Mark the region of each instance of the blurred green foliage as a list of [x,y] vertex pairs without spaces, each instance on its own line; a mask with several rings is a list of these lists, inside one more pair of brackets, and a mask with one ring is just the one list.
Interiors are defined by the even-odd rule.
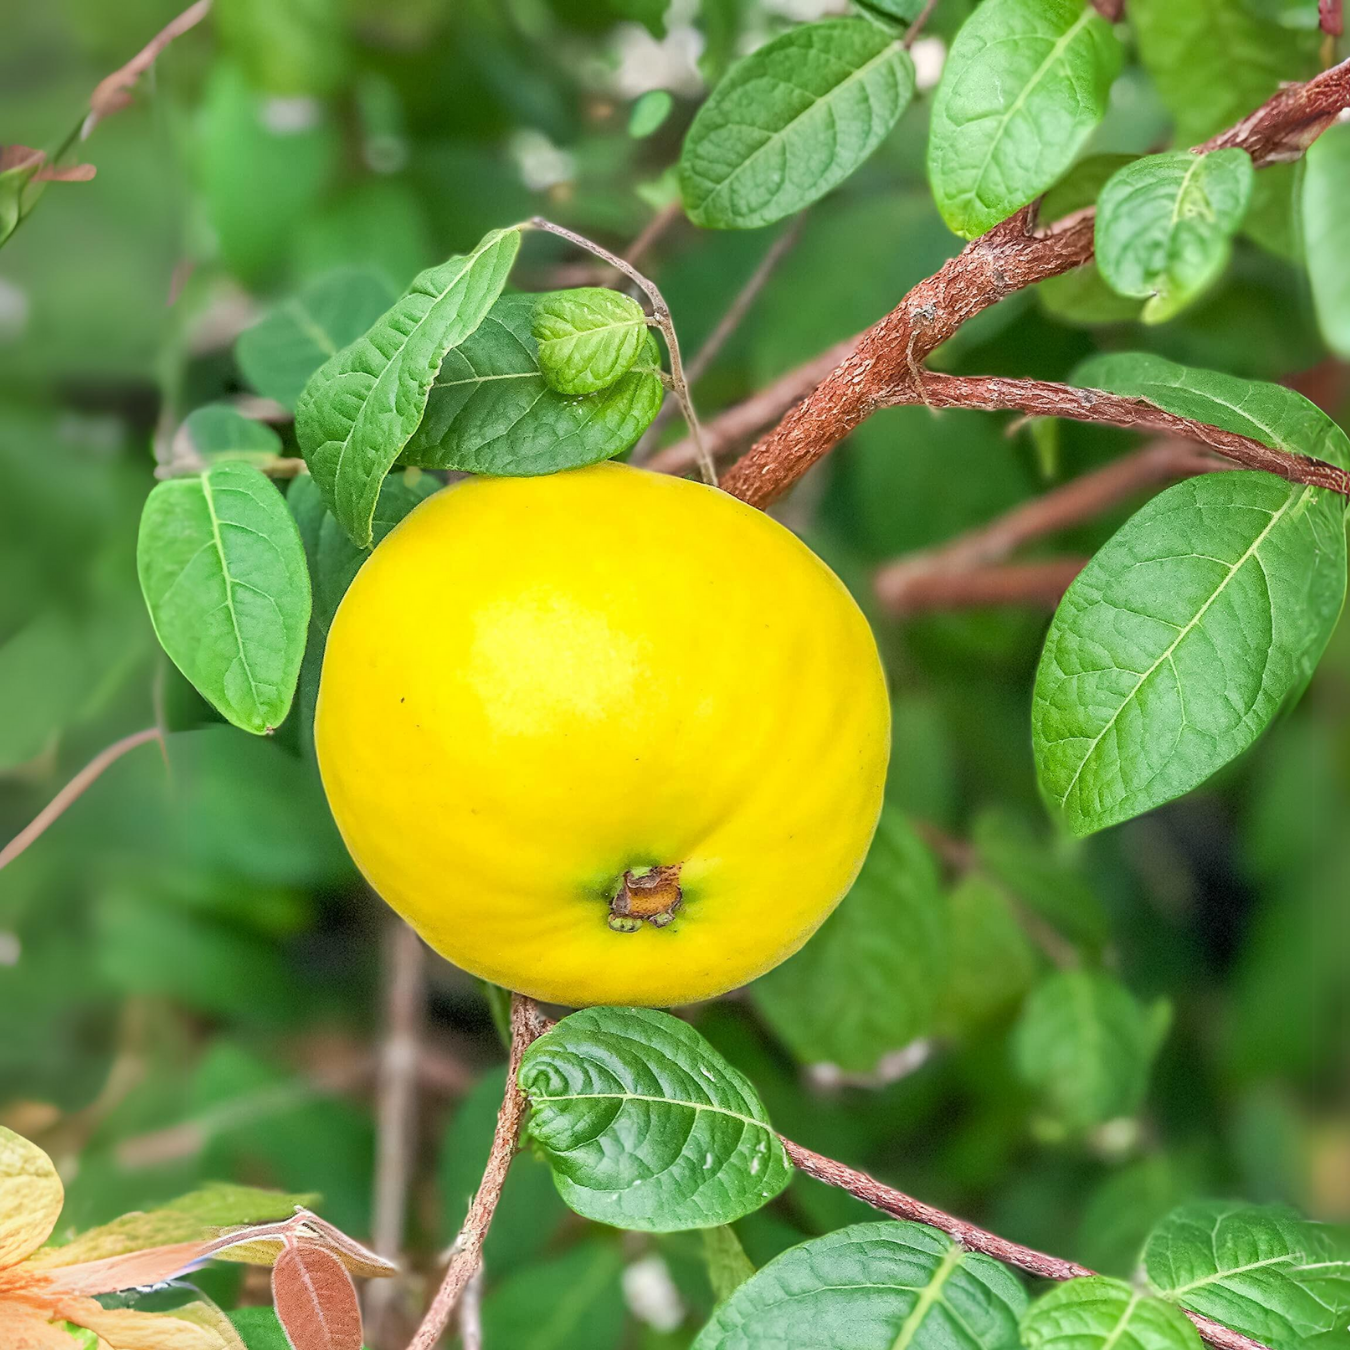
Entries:
[[[156,648],[135,578],[136,519],[190,412],[222,402],[269,423],[294,455],[286,410],[260,406],[234,355],[237,335],[336,267],[364,268],[393,290],[491,229],[539,212],[623,248],[673,195],[671,168],[704,90],[739,52],[790,29],[798,6],[752,0],[218,0],[217,16],[170,47],[130,108],[105,120],[79,150],[99,171],[92,183],[51,184],[0,255],[0,839],[15,835],[79,768],[118,738],[156,724],[166,733],[115,763],[40,841],[0,873],[0,1121],[42,1142],[67,1174],[71,1231],[218,1179],[322,1193],[325,1217],[369,1236],[385,911],[361,884],[330,822],[307,744],[313,672],[278,734],[258,741],[223,724]],[[792,522],[853,587],[876,627],[896,697],[891,806],[911,818],[867,864],[861,908],[753,995],[690,1010],[698,1029],[750,1080],[785,1133],[1018,1239],[1128,1277],[1155,1222],[1180,1202],[1214,1194],[1291,1203],[1319,1218],[1350,1219],[1350,640],[1341,624],[1306,698],[1255,747],[1193,796],[1085,842],[1052,835],[1035,792],[1026,714],[1045,615],[981,610],[898,622],[877,612],[868,574],[884,558],[934,545],[1122,452],[1121,432],[1065,425],[1051,457],[1010,418],[905,407],[870,419],[789,507]],[[1083,276],[996,308],[939,355],[944,369],[1064,378],[1087,355],[1128,348],[1264,379],[1313,381],[1332,415],[1346,415],[1344,367],[1328,365],[1304,273],[1290,260],[1297,173],[1259,174],[1257,205],[1225,276],[1170,324],[1146,327]],[[873,158],[822,204],[695,391],[705,411],[729,404],[875,319],[961,246],[934,208],[923,171],[929,102],[922,90]],[[564,1210],[542,1160],[519,1159],[486,1250],[488,1350],[671,1350],[688,1345],[714,1305],[699,1235],[626,1237]],[[1129,63],[1087,152],[1129,157],[1210,134],[1316,60],[1297,7],[1233,0],[1130,0]],[[452,1239],[482,1168],[501,1086],[499,1033],[474,981],[434,965],[407,1245],[420,1270]],[[83,115],[91,88],[175,14],[179,0],[58,0],[9,12],[0,65],[0,137],[53,150]],[[665,289],[687,352],[698,350],[777,232],[701,231],[677,222],[643,264]],[[779,1200],[733,1227],[755,1266],[798,1240],[868,1216],[853,1199],[798,1176]],[[559,240],[534,239],[514,281],[522,290],[581,284]],[[625,1272],[655,1256],[671,1282],[675,1322],[657,1316]],[[1123,510],[1051,541],[1062,551],[1092,552],[1124,517]],[[266,1297],[231,1268],[201,1278],[228,1307]],[[870,981],[896,1006],[886,1027],[853,1014]],[[256,1348],[282,1344],[268,1313],[238,1314]],[[940,0],[930,32],[945,41],[971,5]],[[912,18],[908,2],[872,0],[882,17]],[[358,563],[330,539],[334,576]],[[730,1289],[724,1237],[712,1279]]]

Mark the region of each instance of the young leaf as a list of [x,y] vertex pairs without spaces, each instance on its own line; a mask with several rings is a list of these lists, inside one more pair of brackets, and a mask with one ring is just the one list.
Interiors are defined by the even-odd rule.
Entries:
[[632,368],[646,344],[648,331],[645,313],[635,300],[619,291],[601,287],[589,287],[544,294],[536,304],[531,331],[538,345],[538,362],[548,387],[568,396],[586,395],[609,387]]
[[1121,296],[1149,298],[1142,315],[1145,322],[1162,322],[1176,314],[1216,279],[1228,261],[1232,238],[1243,221],[1252,192],[1254,171],[1249,154],[1239,149],[1223,149],[1204,155],[1176,152],[1148,156],[1121,169],[1106,184],[1098,200],[1095,233],[1096,260],[1102,275]]
[[[1075,833],[1086,834],[1151,809],[1192,789],[1253,742],[1284,700],[1308,681],[1342,607],[1346,581],[1344,510],[1339,498],[1261,473],[1223,473],[1184,481],[1150,501],[1103,547],[1069,588],[1047,636],[1033,699],[1033,737],[1041,788]],[[1076,373],[1083,383],[1148,400],[1169,411],[1342,464],[1350,463],[1350,443],[1332,420],[1292,390],[1181,367],[1155,356],[1129,355],[1095,358]]]
[[159,641],[181,671],[231,723],[259,735],[278,727],[289,709],[303,655],[311,604],[309,579],[299,533],[281,495],[267,478],[251,466],[226,462],[213,467],[200,477],[174,479],[158,484],[148,497],[141,520],[137,557],[141,585]]
[[382,273],[356,268],[340,268],[318,277],[296,295],[278,304],[258,323],[243,332],[236,342],[235,357],[243,376],[256,391],[294,411],[307,380],[331,357],[364,334],[397,298]]
[[1328,346],[1342,358],[1350,358],[1350,124],[1330,128],[1307,151],[1302,198],[1304,240],[1308,270],[1319,327]]
[[1277,1350],[1303,1350],[1308,1338],[1343,1324],[1350,1313],[1350,1262],[1329,1230],[1281,1207],[1198,1201],[1175,1210],[1150,1234],[1142,1260],[1150,1285],[1162,1297],[1217,1320]]
[[800,26],[764,45],[734,65],[696,115],[687,135],[680,162],[681,190],[687,214],[696,225],[713,228],[751,228],[770,224],[810,205],[843,181],[871,155],[907,106],[914,93],[914,65],[897,40],[879,26],[861,18],[841,18]]
[[595,463],[615,456],[632,446],[657,414],[664,396],[657,343],[649,331],[638,364],[609,388],[577,399],[555,393],[546,384],[530,325],[538,296],[513,293],[498,300],[478,330],[462,345],[448,353],[431,391],[424,419],[403,453],[403,462],[423,467],[512,476],[544,474]]
[[762,1346],[844,1346],[855,1350],[1018,1350],[1018,1321],[1026,1305],[1026,1295],[1015,1276],[992,1258],[967,1252],[939,1230],[911,1222],[873,1222],[853,1225],[790,1248],[742,1284],[717,1310],[695,1342],[692,1350],[748,1350]]
[[1033,199],[1060,177],[1104,114],[1110,86],[1122,64],[1121,47],[1109,25],[1086,0],[986,0],[963,25],[950,49],[934,101],[929,134],[928,169],[937,205],[954,233],[974,238]]
[[14,1265],[30,1255],[48,1239],[60,1215],[64,1201],[64,1189],[54,1166],[45,1152],[15,1132],[0,1125],[0,1270]]
[[888,809],[883,814],[863,868],[847,897],[800,952],[753,984],[753,996],[772,1027],[804,1063],[831,1063],[851,1072],[868,1073],[886,1055],[929,1033],[947,971],[950,940],[948,912],[932,857],[900,813]]
[[667,1014],[643,1009],[594,1008],[569,1015],[529,1047],[518,1078],[532,1108],[528,1132],[549,1160],[559,1192],[572,1209],[587,1218],[643,1231],[673,1231],[729,1223],[760,1207],[786,1187],[792,1168],[751,1084],[715,1052],[691,1026]]
[[1157,1350],[1201,1350],[1200,1336],[1191,1322],[1173,1305],[1147,1295],[1119,1280],[1099,1276],[1071,1280],[1052,1289],[1031,1305],[1021,1322],[1022,1341],[1027,1350]]
[[346,1268],[338,1258],[320,1246],[302,1242],[286,1246],[274,1264],[272,1274],[273,1303],[279,1320],[295,1350],[361,1350],[363,1337],[361,1315],[354,1284]]
[[282,442],[276,432],[265,423],[248,418],[229,405],[217,403],[197,408],[187,416],[180,431],[200,459],[208,463],[229,459],[261,465],[274,460],[282,451]]
[[1013,1053],[1020,1076],[1037,1091],[1051,1117],[1070,1132],[1081,1132],[1112,1119],[1134,1114],[1142,1103],[1147,1087],[1149,1070],[1165,1025],[1159,1012],[1147,1012],[1124,986],[1103,972],[1075,969],[1053,973],[1029,996],[1013,1033]]
[[296,432],[311,472],[339,522],[359,547],[370,546],[372,519],[382,480],[421,422],[431,387],[447,352],[473,334],[501,292],[521,241],[518,228],[490,231],[472,252],[421,273],[403,296],[362,337],[330,358],[310,379],[296,406]]

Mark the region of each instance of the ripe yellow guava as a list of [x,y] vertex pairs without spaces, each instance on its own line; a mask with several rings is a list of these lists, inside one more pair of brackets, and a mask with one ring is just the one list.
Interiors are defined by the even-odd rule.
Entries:
[[797,951],[849,889],[878,821],[889,748],[889,706],[878,652],[867,622],[837,577],[781,524],[716,489],[620,465],[608,464],[539,478],[475,479],[430,497],[390,534],[356,576],[329,633],[315,724],[319,765],[334,815],[353,857],[376,891],[438,951],[466,970],[508,988],[556,1003],[668,1006],[710,997],[745,983]]

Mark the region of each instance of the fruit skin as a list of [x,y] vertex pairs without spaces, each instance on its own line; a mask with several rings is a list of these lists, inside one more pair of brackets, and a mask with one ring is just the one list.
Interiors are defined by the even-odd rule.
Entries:
[[[668,1006],[710,997],[746,983],[798,950],[852,884],[878,821],[890,738],[888,697],[875,641],[861,612],[836,576],[781,524],[713,488],[620,465],[605,464],[546,477],[468,480],[421,503],[379,546],[345,595],[328,637],[316,718],[316,750],[330,805],[352,855],[372,885],[440,954],[491,982],[553,1003]],[[627,870],[677,865],[683,899],[666,927],[629,919],[636,931],[614,931],[609,908]]]

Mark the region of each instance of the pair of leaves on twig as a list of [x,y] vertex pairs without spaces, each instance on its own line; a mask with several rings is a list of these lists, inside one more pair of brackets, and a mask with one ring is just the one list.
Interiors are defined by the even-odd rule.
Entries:
[[[173,1281],[213,1258],[268,1264],[301,1243],[304,1264],[323,1269],[327,1299],[339,1308],[345,1296],[331,1269],[335,1264],[350,1288],[348,1269],[364,1275],[392,1275],[393,1267],[297,1204],[305,1198],[233,1186],[209,1187],[151,1212],[131,1214],[58,1246],[46,1246],[65,1204],[62,1184],[47,1154],[24,1138],[0,1126],[0,1343],[44,1350],[69,1350],[71,1342],[63,1323],[91,1332],[114,1350],[143,1350],[147,1347],[172,1346],[174,1350],[243,1350],[242,1342],[226,1318],[209,1301],[193,1295],[170,1312],[143,1312],[130,1307],[107,1308],[97,1301],[100,1295]],[[355,1341],[295,1339],[297,1350],[360,1350],[359,1320]],[[291,1270],[297,1261],[291,1257],[279,1277],[284,1300],[293,1303]]]

